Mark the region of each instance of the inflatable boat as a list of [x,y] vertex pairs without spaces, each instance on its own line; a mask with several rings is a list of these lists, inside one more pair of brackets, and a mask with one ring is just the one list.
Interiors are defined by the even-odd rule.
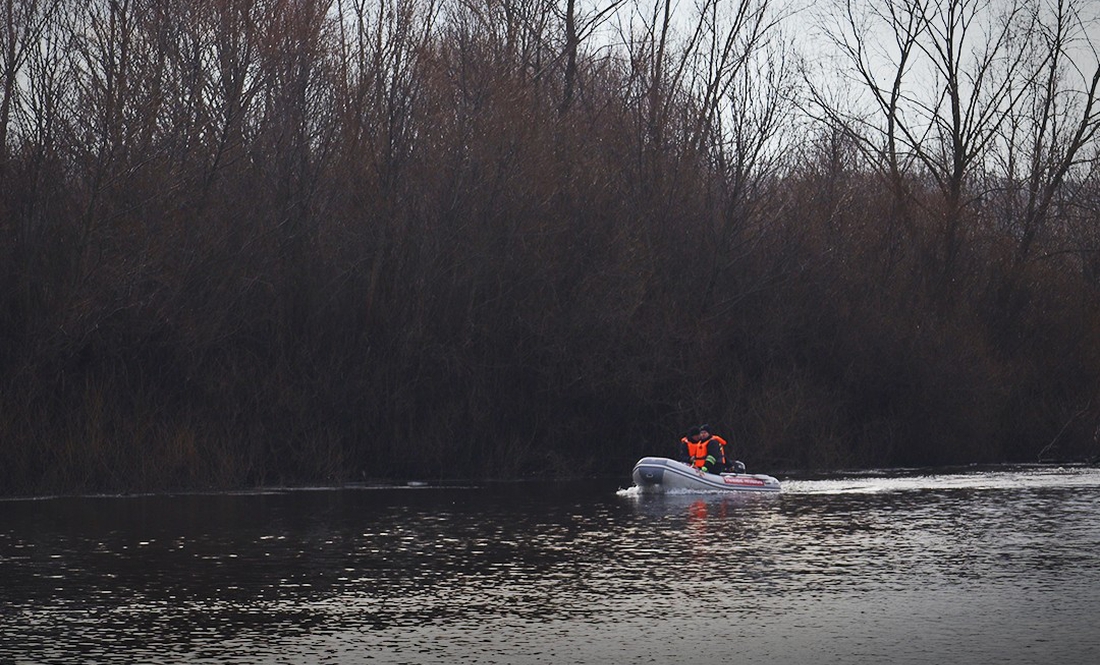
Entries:
[[671,459],[659,457],[644,457],[635,464],[632,475],[634,483],[643,491],[652,492],[666,492],[672,490],[760,492],[780,492],[780,483],[776,478],[761,474],[731,473],[713,474],[704,472],[692,466]]

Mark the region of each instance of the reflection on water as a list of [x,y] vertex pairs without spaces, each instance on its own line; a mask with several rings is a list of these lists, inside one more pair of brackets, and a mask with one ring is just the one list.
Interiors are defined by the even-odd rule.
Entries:
[[709,494],[643,495],[609,482],[295,491],[248,494],[43,499],[0,502],[0,663],[78,662],[341,663],[453,663],[730,662],[764,658],[791,663],[1100,663],[1094,616],[1100,611],[1100,470],[1032,468],[930,475],[917,472],[860,474],[841,478],[787,480],[779,496]]

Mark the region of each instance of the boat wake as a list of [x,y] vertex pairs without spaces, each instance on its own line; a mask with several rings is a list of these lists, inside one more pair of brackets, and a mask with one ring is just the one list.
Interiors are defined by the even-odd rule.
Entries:
[[823,479],[790,480],[784,481],[784,492],[795,494],[867,494],[937,490],[999,490],[1028,488],[1075,487],[1100,487],[1100,469],[1092,467],[1047,467],[1027,466],[960,470],[956,471],[878,470]]

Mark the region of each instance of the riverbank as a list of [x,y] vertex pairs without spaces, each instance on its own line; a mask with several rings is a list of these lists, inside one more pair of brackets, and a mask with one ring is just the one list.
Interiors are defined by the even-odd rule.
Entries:
[[[557,25],[538,39],[508,11],[483,15],[465,3],[445,0],[439,12],[377,5],[399,22],[331,13],[331,3],[299,2],[285,15],[269,3],[170,3],[149,13],[125,3],[28,4],[26,57],[15,57],[0,126],[0,492],[22,494],[234,487],[484,474],[502,477],[597,473],[671,450],[686,428],[707,421],[755,466],[824,469],[1096,457],[1100,438],[1100,169],[1092,168],[1098,118],[1086,114],[1082,142],[1069,145],[1027,131],[1077,126],[1073,117],[1033,126],[1024,120],[1042,102],[1029,87],[994,115],[1015,121],[986,127],[982,154],[964,153],[941,115],[899,147],[885,120],[807,98],[807,77],[746,24],[717,26],[701,5],[698,37],[646,45],[623,39],[587,52],[576,22],[551,11],[530,25]],[[1037,30],[1006,42],[997,62],[1022,62],[1040,49]],[[718,68],[707,44],[737,44],[739,68]],[[1069,113],[1085,93],[1063,90],[1049,111]],[[821,80],[852,78],[841,68]]]

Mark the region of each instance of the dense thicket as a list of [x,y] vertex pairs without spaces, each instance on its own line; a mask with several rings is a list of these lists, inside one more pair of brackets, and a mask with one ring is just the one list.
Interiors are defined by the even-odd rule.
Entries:
[[[1033,178],[1053,169],[1005,166],[986,153],[940,178],[933,161],[885,159],[915,152],[892,150],[821,98],[807,115],[805,91],[765,3],[702,3],[701,19],[673,31],[661,3],[619,16],[546,0],[342,0],[15,0],[0,11],[0,384],[0,490],[11,493],[253,485],[381,478],[622,473],[643,454],[668,454],[683,428],[706,419],[756,468],[953,463],[1096,455],[1100,408],[1100,269],[1092,133],[1076,149],[1036,217]],[[990,145],[1039,135],[1019,95]]]

